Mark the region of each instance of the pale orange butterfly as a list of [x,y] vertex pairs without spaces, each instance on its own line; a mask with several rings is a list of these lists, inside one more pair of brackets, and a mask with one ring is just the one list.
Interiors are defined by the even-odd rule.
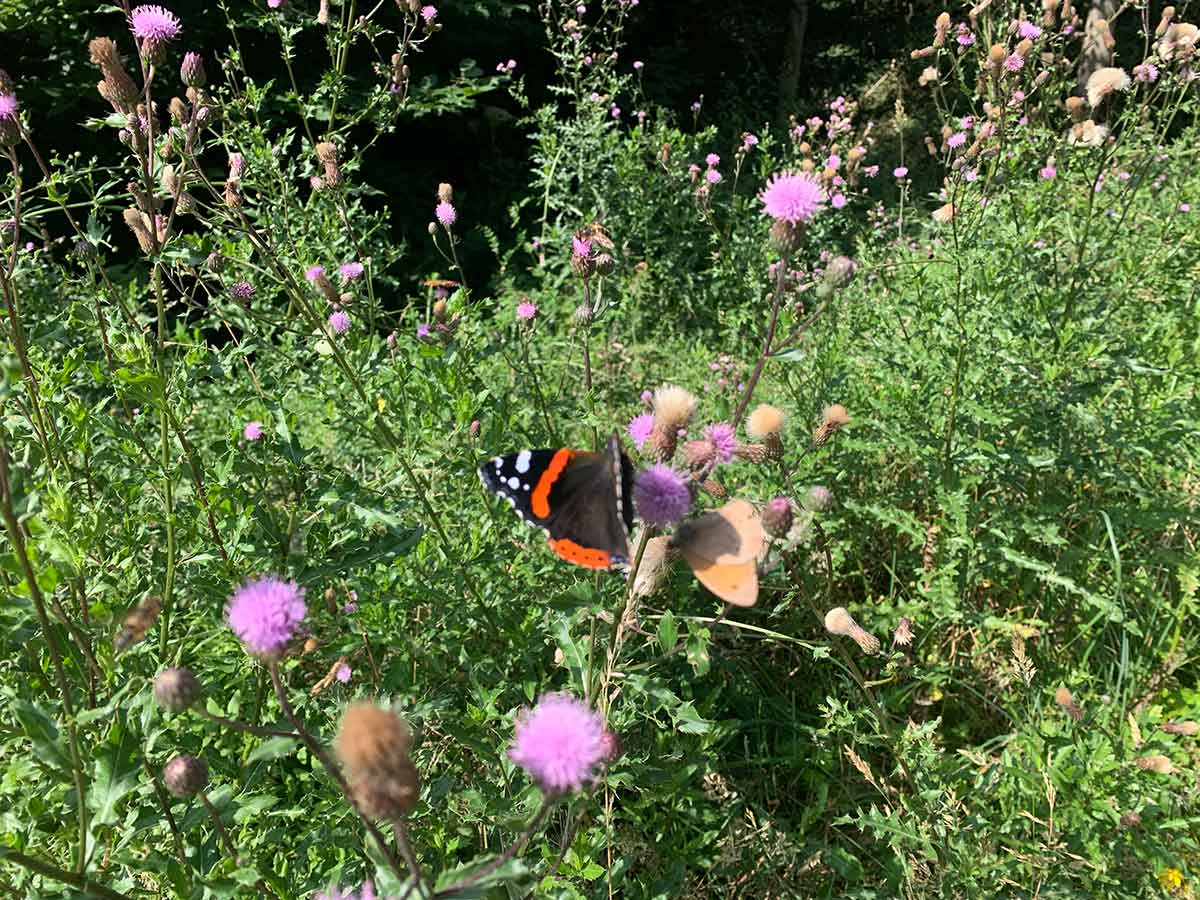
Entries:
[[673,542],[682,553],[698,580],[715,595],[727,603],[742,607],[750,607],[756,603],[758,591],[757,572],[757,557],[763,546],[763,533],[759,514],[751,503],[736,498],[717,510],[704,514],[680,527]]

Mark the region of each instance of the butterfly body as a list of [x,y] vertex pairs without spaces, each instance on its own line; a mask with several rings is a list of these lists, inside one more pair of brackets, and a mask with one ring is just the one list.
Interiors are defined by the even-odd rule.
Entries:
[[565,560],[590,569],[606,569],[627,565],[629,557],[628,535],[633,523],[632,489],[634,469],[614,433],[601,453],[567,448],[530,449],[495,457],[478,467],[485,488],[509,501],[524,521],[547,532],[551,551]]

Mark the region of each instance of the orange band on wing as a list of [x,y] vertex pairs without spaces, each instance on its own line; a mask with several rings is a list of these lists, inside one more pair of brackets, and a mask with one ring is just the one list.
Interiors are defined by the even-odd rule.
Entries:
[[609,553],[602,550],[586,548],[567,538],[549,539],[549,545],[553,552],[569,562],[591,569],[608,569],[611,565],[611,558]]
[[543,519],[549,517],[551,511],[548,500],[551,487],[566,466],[575,455],[575,451],[568,449],[559,449],[555,453],[546,469],[540,477],[531,495],[531,509],[534,516]]

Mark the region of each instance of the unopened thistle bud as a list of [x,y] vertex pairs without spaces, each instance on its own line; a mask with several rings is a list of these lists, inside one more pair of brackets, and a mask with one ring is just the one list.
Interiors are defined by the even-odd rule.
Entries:
[[935,34],[933,46],[940,48],[945,44],[946,37],[951,24],[951,18],[949,13],[944,11],[937,18],[935,22]]
[[172,120],[179,125],[184,125],[188,123],[190,118],[187,107],[183,100],[176,96],[169,101],[168,110]]
[[839,404],[832,404],[823,410],[822,419],[813,436],[813,444],[819,447],[826,443],[839,429],[850,423],[851,419],[845,408]]
[[820,485],[814,485],[809,490],[804,500],[804,505],[806,509],[815,512],[822,512],[827,510],[832,504],[832,493],[827,487]]
[[880,642],[876,637],[859,626],[844,607],[835,607],[826,613],[824,623],[826,630],[835,635],[849,637],[855,641],[865,654],[873,654],[879,650]]
[[1059,4],[1059,0],[1042,0],[1043,18],[1043,25],[1047,27],[1053,27],[1056,23],[1056,14]]
[[169,761],[162,771],[163,782],[169,792],[178,798],[189,798],[204,790],[208,781],[208,766],[204,760],[187,754],[182,754]]
[[989,50],[988,55],[988,66],[992,76],[997,79],[1002,77],[1004,70],[1004,62],[1007,57],[1007,52],[1006,47],[1002,44],[993,44]]
[[1015,48],[1015,53],[1023,59],[1028,56],[1028,55],[1033,48],[1033,41],[1027,38],[1020,41]]
[[411,731],[403,720],[390,710],[383,709],[370,702],[356,702],[346,709],[335,742],[335,750],[344,767],[354,801],[364,815],[370,818],[396,820],[413,808],[419,798],[420,788],[419,776],[409,757]]
[[338,151],[336,145],[330,142],[323,142],[316,145],[315,152],[324,169],[324,182],[329,187],[337,187],[343,182],[338,160]]
[[330,17],[329,0],[320,0],[318,13],[316,19],[317,23],[321,25],[327,25]]
[[916,49],[910,52],[910,58],[914,60],[919,60],[933,55],[936,51],[935,46],[927,46],[922,48]]
[[707,479],[699,484],[699,489],[710,496],[717,500],[724,500],[728,498],[728,493],[724,487],[719,483],[712,479]]
[[763,508],[761,514],[761,521],[763,528],[769,535],[780,538],[785,537],[792,527],[794,518],[791,501],[787,497],[778,496],[769,501]]
[[937,68],[933,66],[928,66],[922,72],[918,79],[919,86],[926,87],[939,81],[939,72]]
[[443,299],[439,299],[433,304],[432,311],[432,315],[437,322],[441,322],[445,321],[447,312],[447,302]]
[[203,58],[199,53],[189,52],[184,55],[181,65],[180,75],[182,83],[189,88],[201,88],[205,86],[207,79]]
[[199,700],[203,692],[201,684],[189,669],[180,667],[164,669],[155,677],[153,685],[153,694],[157,703],[170,712],[181,712],[189,708]]

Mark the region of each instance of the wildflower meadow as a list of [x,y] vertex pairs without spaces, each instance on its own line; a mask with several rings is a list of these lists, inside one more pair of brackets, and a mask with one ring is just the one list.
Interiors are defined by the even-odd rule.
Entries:
[[185,0],[164,3],[0,2],[0,306],[4,345],[0,381],[0,898],[363,900],[419,898],[1135,898],[1200,896],[1200,129],[1200,9],[1145,0],[688,2],[673,0]]

